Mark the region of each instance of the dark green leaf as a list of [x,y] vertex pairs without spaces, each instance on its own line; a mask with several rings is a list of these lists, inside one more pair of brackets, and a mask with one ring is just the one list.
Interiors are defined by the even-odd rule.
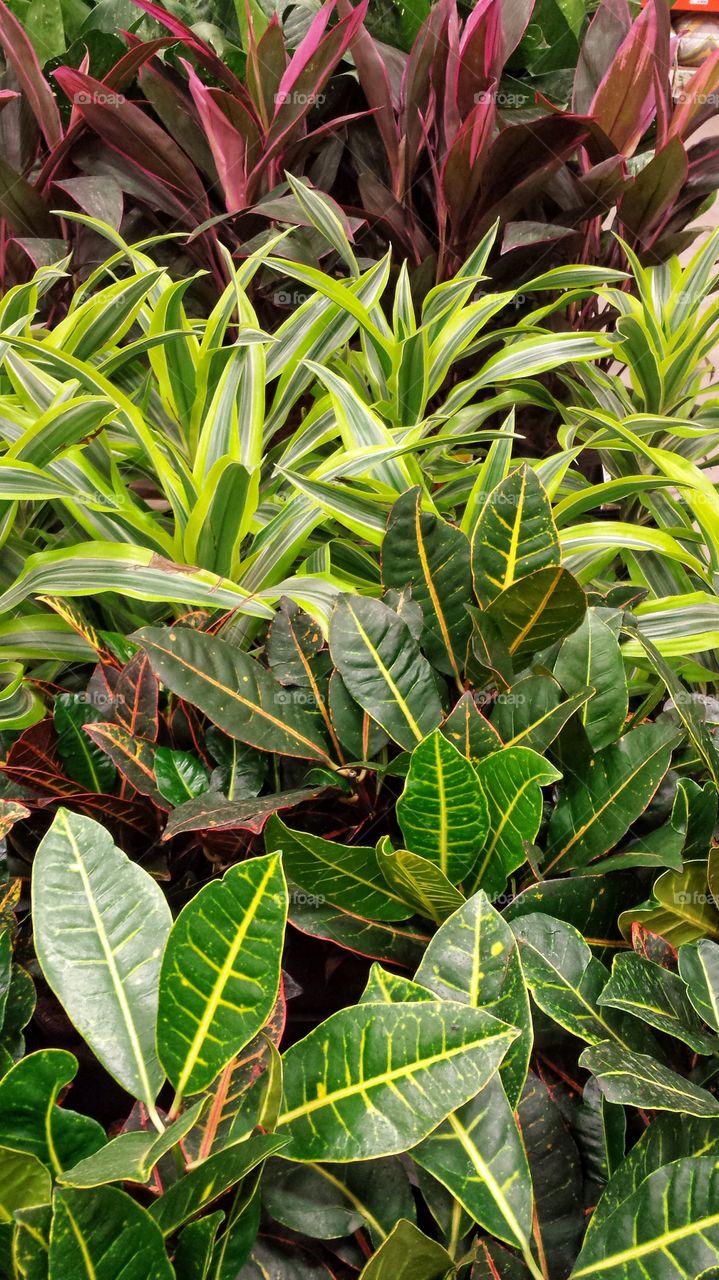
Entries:
[[529,1002],[516,941],[510,928],[489,902],[481,890],[452,915],[434,936],[416,973],[416,981],[442,999],[451,1000],[486,1009],[502,1021],[517,1028],[521,1034],[509,1048],[499,1070],[512,1106],[516,1106],[524,1086],[532,1045],[532,1027]]
[[400,589],[411,584],[413,599],[421,605],[424,621],[422,646],[433,666],[460,681],[464,670],[471,625],[465,606],[471,599],[470,546],[465,534],[435,514],[422,509],[422,491],[417,487],[402,495],[392,508],[382,548],[382,573],[385,587]]
[[477,1094],[493,1074],[517,1033],[482,1010],[468,1009],[450,1001],[386,1005],[367,1004],[337,1012],[284,1054],[285,1093],[276,1131],[291,1139],[285,1155],[294,1159],[343,1161],[398,1153],[422,1140],[451,1112]]
[[547,675],[530,675],[512,685],[509,689],[499,694],[495,701],[492,714],[492,723],[506,746],[522,745],[543,754],[573,714],[584,709],[591,694],[591,689],[582,689],[563,702],[557,682]]
[[442,712],[431,667],[421,653],[406,624],[388,606],[377,600],[342,594],[337,600],[330,621],[330,647],[333,660],[350,694],[368,714],[381,725],[392,739],[409,751],[441,722]]
[[102,1187],[89,1190],[61,1190],[56,1194],[49,1253],[49,1280],[110,1280],[173,1280],[173,1270],[167,1257],[161,1233],[146,1211],[118,1188]]
[[475,887],[484,889],[491,900],[504,892],[509,875],[526,861],[525,843],[535,841],[541,823],[543,798],[541,787],[557,780],[562,775],[545,759],[524,745],[504,748],[481,761],[477,767],[477,774],[486,799],[489,813],[489,836],[472,870],[471,881]]
[[163,798],[170,802],[174,807],[207,791],[209,787],[209,778],[205,767],[197,757],[189,752],[174,750],[160,746],[155,751],[154,764],[155,776],[158,790]]
[[462,880],[477,860],[478,851],[483,847],[489,830],[489,814],[484,792],[473,766],[457,748],[437,729],[414,749],[404,790],[397,803],[397,817],[407,849],[435,863],[446,877],[455,884]]
[[612,743],[620,736],[626,720],[628,708],[628,692],[623,657],[616,637],[602,618],[600,609],[589,608],[580,626],[563,641],[554,669],[555,677],[570,696],[590,687],[594,690],[593,696],[583,705],[580,715],[593,750],[598,751]]
[[284,1138],[275,1135],[261,1134],[227,1148],[210,1156],[178,1180],[158,1199],[153,1202],[149,1212],[164,1236],[169,1235],[189,1219],[235,1185],[256,1166],[284,1145]]
[[288,878],[318,901],[380,921],[399,921],[408,919],[414,911],[384,880],[378,864],[375,850],[372,846],[344,845],[307,833],[289,829],[278,816],[272,816],[265,827],[265,846],[268,851],[281,853]]
[[551,645],[573,631],[582,621],[586,608],[585,593],[566,568],[548,567],[540,569],[510,586],[496,596],[486,611],[487,618],[497,626],[512,659],[526,658]]
[[550,822],[546,854],[545,873],[580,869],[595,861],[614,847],[647,806],[668,768],[675,738],[665,724],[646,724],[631,730],[617,743],[607,747],[595,757],[590,772],[565,779]]
[[455,1269],[452,1259],[443,1247],[425,1235],[412,1222],[402,1219],[397,1223],[392,1232],[363,1269],[360,1280],[441,1280]]
[[499,593],[535,571],[560,564],[559,540],[549,501],[535,471],[526,464],[503,479],[489,495],[475,526],[472,539],[472,570],[476,595],[483,606],[488,605]]
[[646,1054],[635,1053],[608,1041],[603,1041],[583,1051],[579,1063],[595,1075],[602,1091],[609,1101],[647,1109],[675,1111],[693,1116],[708,1117],[719,1116],[719,1101],[706,1090],[692,1083]]
[[388,837],[384,837],[378,844],[376,853],[377,863],[388,886],[401,897],[418,914],[439,924],[463,903],[464,897],[452,884],[434,862],[403,849],[393,850]]
[[696,1053],[707,1054],[719,1049],[719,1041],[707,1033],[691,1004],[685,983],[680,977],[633,952],[616,956],[609,980],[598,998],[599,1005],[620,1009],[688,1044]]
[[441,731],[474,766],[487,755],[500,749],[502,743],[498,732],[484,717],[478,708],[473,696],[470,692],[466,692],[461,697],[450,714],[442,724]]
[[263,750],[331,763],[325,738],[317,727],[314,709],[284,702],[282,689],[267,670],[256,661],[226,641],[191,628],[179,626],[173,629],[145,628],[133,637],[146,651],[157,676],[170,690],[199,708],[220,728],[231,736]]
[[226,1064],[262,1028],[277,1000],[287,901],[286,887],[280,859],[274,855],[251,859],[228,870],[222,880],[209,883],[183,908],[173,927],[162,961],[157,1029],[158,1053],[168,1076],[180,1096],[207,1088]]

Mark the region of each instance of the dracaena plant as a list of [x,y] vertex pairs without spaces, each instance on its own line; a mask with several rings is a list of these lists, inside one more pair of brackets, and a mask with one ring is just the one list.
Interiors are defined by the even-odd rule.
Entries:
[[[126,632],[189,605],[240,611],[250,627],[272,618],[272,606],[286,593],[326,624],[333,592],[350,580],[376,582],[376,568],[359,550],[337,541],[337,570],[318,565],[337,530],[379,543],[392,500],[417,483],[433,508],[438,484],[452,503],[475,505],[465,451],[497,438],[498,428],[482,426],[496,411],[536,400],[553,408],[537,375],[570,361],[595,359],[611,350],[605,337],[547,328],[578,298],[586,298],[602,273],[594,269],[564,267],[535,278],[523,289],[553,299],[521,326],[499,327],[515,292],[486,293],[480,286],[494,237],[491,231],[454,279],[436,288],[416,313],[404,269],[391,287],[388,258],[363,272],[330,204],[302,183],[294,182],[297,198],[346,262],[350,274],[341,279],[282,257],[274,241],[257,250],[237,272],[206,321],[190,318],[182,302],[190,280],[174,283],[141,246],[130,247],[104,227],[118,249],[75,294],[66,318],[54,325],[37,323],[37,306],[63,276],[63,265],[39,271],[30,285],[9,290],[2,302],[2,456],[0,460],[3,658],[16,662],[42,655],[50,661],[89,655],[83,627]],[[275,288],[278,275],[290,275],[307,291],[303,302],[273,333],[263,329],[247,288],[260,275],[263,289]],[[75,621],[51,616],[48,604],[61,614],[75,597],[97,597],[97,606],[75,605]],[[44,614],[24,604],[39,596],[45,603]]]

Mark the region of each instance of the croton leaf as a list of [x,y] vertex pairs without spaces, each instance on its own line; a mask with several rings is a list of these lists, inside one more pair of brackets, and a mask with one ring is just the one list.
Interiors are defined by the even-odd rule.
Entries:
[[460,681],[464,670],[471,625],[465,606],[471,597],[470,546],[465,534],[435,514],[422,509],[422,493],[418,487],[402,495],[392,508],[382,548],[382,574],[385,587],[402,590],[410,583],[413,599],[421,605],[424,621],[421,644],[431,663],[438,669]]
[[414,910],[384,879],[380,871],[375,850],[372,846],[345,845],[308,833],[288,828],[276,814],[269,820],[265,829],[265,846],[268,852],[281,851],[288,878],[316,899],[379,921],[399,921],[409,919]]
[[595,756],[591,770],[566,779],[562,787],[550,822],[544,873],[573,870],[586,867],[614,847],[646,807],[667,771],[676,735],[672,727],[656,723],[639,726]]
[[367,1229],[376,1248],[389,1236],[397,1220],[415,1218],[415,1204],[408,1176],[399,1159],[388,1157],[384,1159],[343,1164],[324,1165],[315,1163],[297,1164],[280,1158],[269,1161],[262,1179],[262,1198],[266,1209],[278,1223],[316,1239],[340,1239],[353,1234],[360,1228]]
[[452,884],[434,862],[403,849],[393,850],[389,837],[385,837],[377,844],[376,859],[381,872],[389,887],[400,895],[418,914],[439,924],[463,903],[464,897]]
[[499,1075],[495,1075],[474,1098],[454,1112],[427,1138],[411,1151],[413,1158],[448,1188],[451,1193],[478,1224],[493,1235],[528,1254],[532,1228],[533,1194],[525,1150]]
[[496,898],[504,891],[509,875],[526,861],[525,844],[533,842],[537,835],[542,817],[542,786],[557,780],[562,776],[547,760],[528,747],[513,746],[494,753],[477,764],[477,774],[486,799],[489,815],[489,835],[471,873],[473,886],[484,888],[490,898]]
[[654,1118],[633,1147],[607,1185],[588,1224],[586,1242],[603,1226],[614,1210],[627,1201],[649,1175],[663,1166],[685,1157],[707,1156],[719,1152],[719,1119],[709,1119],[660,1111]]
[[698,1054],[710,1054],[719,1048],[717,1038],[708,1034],[692,1005],[687,988],[682,978],[635,953],[626,953],[615,958],[610,978],[597,1000],[600,1005],[620,1009],[677,1038],[690,1046]]
[[517,1033],[483,1010],[461,1008],[455,1002],[440,1001],[389,1005],[368,1004],[341,1010],[284,1053],[285,1092],[276,1132],[289,1138],[286,1157],[309,1161],[366,1159],[401,1152],[425,1138],[448,1114],[477,1094],[496,1070]]
[[427,1236],[408,1220],[400,1219],[390,1234],[363,1269],[360,1280],[442,1280],[453,1268],[453,1260],[445,1248]]
[[576,1036],[593,1044],[611,1039],[625,1049],[646,1042],[646,1035],[627,1015],[600,1010],[597,1002],[609,976],[603,964],[592,955],[590,948],[576,928],[549,915],[534,913],[515,919],[511,926],[519,944],[523,970],[535,1003],[556,1022]]
[[158,1055],[179,1097],[206,1089],[226,1064],[263,1026],[276,1003],[279,988],[281,957],[287,909],[287,892],[280,858],[275,854],[250,860],[231,868],[220,881],[209,882],[180,912],[169,937],[162,962],[157,1030]]
[[152,1106],[164,1079],[155,1047],[158,981],[163,948],[170,931],[171,915],[160,885],[115,846],[109,833],[96,821],[61,808],[38,848],[33,864],[32,897],[37,956],[46,980],[102,1064],[134,1096]]
[[17,1210],[50,1204],[52,1189],[51,1175],[43,1163],[36,1157],[29,1153],[17,1151],[0,1146],[0,1223],[11,1223]]
[[435,863],[446,877],[455,884],[462,880],[477,860],[478,852],[484,845],[489,828],[488,804],[472,763],[437,729],[413,750],[404,790],[397,803],[397,817],[407,849]]
[[133,636],[147,653],[156,675],[168,688],[197,707],[225,732],[262,750],[331,763],[327,744],[313,708],[286,701],[281,687],[261,664],[228,642],[187,627],[145,628]]
[[578,628],[563,641],[554,668],[554,675],[568,694],[575,694],[587,687],[593,688],[593,695],[582,707],[580,715],[592,747],[596,752],[615,741],[620,735],[626,719],[628,707],[628,692],[623,658],[619,644],[613,632],[603,619],[599,608],[590,608]]
[[649,1055],[629,1051],[613,1042],[603,1041],[583,1051],[579,1063],[595,1075],[602,1091],[609,1101],[654,1110],[676,1111],[698,1117],[719,1117],[719,1101],[711,1093],[687,1080]]
[[516,1107],[523,1089],[532,1047],[532,1026],[529,1002],[516,940],[506,921],[491,905],[485,893],[480,891],[459,908],[434,935],[416,972],[416,981],[440,998],[485,1008],[502,1021],[517,1028],[519,1036],[509,1047],[499,1070],[512,1107]]
[[119,1134],[97,1150],[60,1175],[57,1181],[64,1185],[80,1188],[89,1188],[113,1182],[127,1182],[146,1183],[159,1160],[186,1136],[196,1122],[204,1104],[204,1099],[183,1113],[181,1117],[159,1134],[155,1129],[130,1130]]
[[164,1236],[168,1236],[196,1213],[199,1204],[208,1205],[236,1184],[267,1157],[283,1147],[286,1139],[273,1134],[258,1134],[245,1141],[236,1143],[210,1156],[177,1180],[150,1208],[150,1215]]
[[476,595],[482,605],[487,606],[500,593],[517,581],[540,569],[560,564],[560,545],[549,500],[536,472],[526,464],[503,479],[488,496],[474,529],[472,540],[472,571]]
[[70,1275],[80,1280],[115,1280],[120,1274],[127,1280],[173,1280],[173,1270],[168,1259],[161,1232],[145,1209],[124,1192],[111,1186],[88,1190],[64,1189],[56,1193],[49,1251],[49,1280],[62,1280]]
[[56,1049],[35,1051],[12,1066],[0,1080],[0,1146],[34,1155],[57,1174],[101,1148],[105,1142],[105,1133],[95,1120],[57,1105],[58,1096],[75,1077],[78,1067],[77,1059],[67,1051]]
[[692,944],[685,944],[679,948],[678,958],[679,972],[687,988],[687,994],[692,1006],[704,1021],[715,1030],[719,1032],[719,946],[708,939],[702,939]]
[[586,611],[586,596],[574,577],[564,568],[558,566],[541,568],[509,586],[494,598],[486,610],[486,616],[496,626],[506,645],[511,659],[527,658],[562,639],[580,624]]
[[467,691],[460,698],[441,726],[441,731],[472,764],[476,764],[487,755],[500,749],[502,745],[501,736],[480,711],[471,692]]
[[332,658],[351,696],[402,747],[411,751],[442,719],[441,707],[432,671],[407,625],[389,606],[378,600],[342,594],[337,600],[330,621],[329,641]]
[[678,1160],[650,1174],[635,1192],[606,1219],[601,1227],[587,1239],[571,1274],[573,1280],[594,1280],[599,1277],[611,1280],[645,1280],[648,1274],[655,1280],[672,1280],[681,1275],[697,1276],[711,1264],[719,1261],[719,1211],[716,1206],[719,1193],[719,1172],[714,1156]]
[[590,688],[579,689],[564,701],[558,683],[548,675],[538,674],[524,677],[498,695],[493,705],[491,721],[505,746],[521,745],[540,753],[545,752],[573,714],[583,712],[593,692]]

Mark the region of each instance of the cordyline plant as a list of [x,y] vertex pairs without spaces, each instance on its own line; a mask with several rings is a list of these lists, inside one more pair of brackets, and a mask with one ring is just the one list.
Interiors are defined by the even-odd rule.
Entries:
[[[566,566],[546,490],[526,464],[493,481],[501,440],[485,470],[486,493],[468,534],[423,505],[419,487],[394,502],[382,542],[377,595],[339,594],[326,630],[288,601],[264,635],[241,644],[229,628],[212,635],[199,616],[133,634],[136,655],[122,672],[105,662],[92,677],[96,697],[60,702],[55,726],[68,769],[113,767],[125,788],[171,808],[165,834],[186,839],[176,920],[156,879],[139,865],[144,849],[123,833],[124,852],[94,819],[62,807],[33,857],[30,917],[38,978],[53,992],[96,1057],[130,1097],[112,1136],[57,1098],[73,1081],[78,1061],[66,1048],[39,1048],[23,1056],[22,1030],[32,1011],[17,890],[6,897],[0,957],[6,998],[0,1097],[0,1237],[8,1276],[148,1277],[409,1280],[548,1280],[698,1276],[719,1264],[716,1154],[719,1132],[714,1060],[719,1047],[715,828],[719,771],[711,703],[688,692],[632,615],[632,584],[587,593]],[[284,1035],[283,943],[287,918],[296,932],[367,958],[362,993],[302,1036]],[[636,696],[624,636],[638,642],[666,695],[664,709],[648,721]],[[17,791],[2,807],[14,850],[35,800],[19,769],[8,771]],[[177,717],[195,725],[195,745],[182,758],[159,745],[158,696],[166,727]],[[314,803],[280,819],[276,783],[314,787]],[[204,884],[216,834],[234,834],[221,877]],[[79,719],[104,688],[109,715]],[[214,778],[202,767],[205,743],[219,766]]]
[[[6,279],[22,269],[21,258],[48,263],[77,229],[52,211],[70,206],[121,227],[125,200],[144,209],[153,229],[188,232],[188,257],[209,270],[216,289],[229,279],[220,244],[238,256],[269,221],[302,226],[306,220],[283,179],[286,171],[306,175],[343,207],[346,227],[358,234],[364,256],[381,256],[389,240],[415,268],[418,291],[452,275],[497,219],[503,228],[495,270],[514,283],[542,265],[569,259],[621,266],[621,250],[606,228],[608,223],[648,260],[662,260],[695,238],[688,228],[716,187],[714,142],[693,142],[696,131],[716,110],[719,54],[712,55],[672,101],[669,15],[664,0],[652,0],[634,21],[624,0],[603,0],[589,26],[579,55],[570,103],[552,103],[536,92],[524,95],[504,71],[532,16],[532,0],[481,0],[463,24],[455,0],[441,0],[431,9],[407,55],[375,41],[363,24],[367,4],[328,0],[292,53],[277,16],[247,21],[245,76],[241,79],[196,32],[149,0],[136,0],[169,34],[147,42],[128,35],[128,49],[113,66],[94,66],[91,53],[77,66],[61,66],[52,74],[72,108],[66,123],[22,28],[8,11],[0,9],[0,39],[18,82],[3,98],[8,131],[31,111],[36,126],[31,135],[15,127],[0,170]],[[318,247],[302,233],[295,240],[297,257],[313,256]],[[98,252],[85,227],[77,263]],[[340,72],[352,58],[359,83]]]

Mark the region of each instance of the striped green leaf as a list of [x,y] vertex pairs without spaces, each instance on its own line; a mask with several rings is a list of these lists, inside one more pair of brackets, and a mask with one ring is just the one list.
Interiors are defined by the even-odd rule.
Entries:
[[486,799],[489,816],[489,834],[472,869],[471,879],[474,886],[485,890],[490,898],[496,898],[504,891],[509,875],[526,861],[525,842],[533,843],[537,835],[542,816],[542,786],[556,781],[561,775],[545,758],[529,748],[521,745],[506,747],[488,756],[477,764],[477,775]]
[[151,1108],[164,1079],[155,1046],[159,972],[163,949],[170,930],[171,918],[165,896],[157,883],[115,846],[110,833],[92,819],[60,809],[37,851],[33,865],[32,898],[36,951],[45,979],[96,1056],[127,1091]]
[[387,884],[418,914],[439,924],[462,904],[464,897],[452,884],[435,863],[405,849],[393,850],[388,836],[379,842],[376,853],[377,863]]
[[52,1193],[52,1185],[50,1173],[44,1165],[33,1155],[0,1147],[0,1223],[11,1224],[17,1210],[50,1204]]
[[472,764],[437,728],[413,750],[404,790],[397,803],[397,817],[407,849],[435,864],[449,881],[456,884],[462,880],[477,860],[478,851],[483,847],[489,830],[489,814],[484,792]]
[[471,1010],[447,1001],[390,1005],[368,1004],[338,1011],[284,1054],[284,1097],[276,1131],[290,1139],[284,1155],[300,1161],[344,1161],[400,1153],[425,1138],[451,1112],[477,1094],[495,1072],[516,1033],[483,1010]]
[[[446,1118],[442,1124],[410,1153],[416,1162],[440,1182],[480,1226],[520,1249],[530,1266],[534,1267],[529,1244],[532,1224],[533,1195],[528,1165],[518,1128],[499,1073],[494,1075],[476,1096]],[[523,994],[526,1040],[514,1062],[513,1083],[517,1097],[522,1091],[531,1041],[531,1021],[516,946],[510,930],[493,910],[484,896],[479,894],[437,932],[418,971],[418,981],[426,980],[430,988],[386,975],[375,965],[370,981],[382,1001],[430,1001],[433,993],[456,996],[476,1008],[481,1004],[480,988],[493,1010],[506,1022],[508,1011],[516,1016],[522,1001],[517,981]],[[487,960],[490,970],[490,982],[485,985],[485,975],[477,966]],[[508,1053],[516,1051],[521,1041],[515,1041]],[[472,947],[471,959],[465,948]],[[363,1001],[372,997],[365,991]],[[508,1065],[506,1057],[500,1072]]]
[[497,626],[512,658],[528,657],[563,638],[580,624],[586,611],[586,597],[575,578],[564,568],[558,566],[541,568],[512,584],[495,596],[486,611],[486,617]]
[[288,828],[278,816],[274,815],[269,820],[265,829],[265,847],[268,853],[281,852],[287,877],[313,898],[379,921],[399,921],[408,919],[413,911],[397,891],[386,884],[380,872],[375,851],[372,846],[345,845],[308,833]]
[[161,1232],[146,1210],[123,1191],[109,1186],[87,1190],[63,1189],[56,1193],[49,1251],[49,1280],[59,1280],[71,1276],[76,1280],[116,1280],[120,1275],[125,1280],[174,1280],[174,1273],[167,1256]]
[[711,1093],[681,1076],[649,1055],[630,1051],[614,1042],[604,1040],[583,1051],[579,1062],[595,1076],[605,1097],[611,1102],[648,1109],[678,1112],[692,1116],[710,1118],[719,1116],[719,1101]]
[[540,1009],[572,1034],[592,1045],[611,1040],[625,1052],[647,1041],[648,1032],[624,1014],[599,1008],[599,998],[610,976],[603,964],[592,955],[591,949],[577,929],[564,921],[536,912],[512,920],[511,927],[519,944],[523,971],[534,1000]]
[[332,658],[351,696],[400,746],[410,750],[440,723],[442,714],[439,698],[430,666],[422,654],[407,625],[389,606],[378,600],[351,595],[339,595],[330,622],[329,642]]
[[614,847],[644,810],[667,771],[676,737],[674,730],[660,724],[645,724],[633,729],[616,743],[608,746],[595,756],[592,770],[567,778],[562,787],[550,822],[546,850],[545,873],[586,868]]
[[465,535],[437,515],[422,509],[422,490],[415,488],[404,494],[392,507],[382,547],[382,575],[385,588],[401,590],[410,584],[413,599],[421,605],[424,619],[422,646],[434,666],[460,681],[465,666],[471,623],[465,606],[471,599],[471,578],[469,544]]
[[472,571],[476,595],[483,606],[487,605],[501,592],[518,580],[541,568],[560,565],[559,542],[550,504],[545,491],[534,470],[526,464],[501,481],[489,495],[476,523],[472,538]]
[[287,892],[280,858],[276,855],[251,859],[230,869],[221,880],[209,883],[182,909],[171,931],[162,962],[157,1030],[158,1055],[176,1091],[175,1111],[182,1096],[206,1090],[222,1069],[263,1026],[275,1005],[279,987],[282,950],[287,909]]
[[238,1142],[208,1157],[178,1180],[151,1206],[149,1214],[164,1236],[168,1236],[198,1212],[199,1207],[209,1204],[236,1184],[270,1155],[284,1146],[285,1138],[270,1134],[258,1134],[242,1142]]
[[134,637],[147,653],[157,677],[171,690],[194,704],[229,735],[260,749],[331,763],[325,740],[312,708],[294,703],[288,705],[284,691],[268,671],[255,660],[228,642],[187,627],[144,628]]
[[411,1151],[413,1158],[444,1185],[478,1224],[492,1235],[521,1250],[526,1258],[531,1258],[530,1244],[532,1226],[533,1192],[527,1159],[514,1115],[508,1102],[500,1077],[496,1074],[475,1097],[448,1117],[430,1136]]
[[610,978],[599,997],[599,1005],[622,1010],[687,1044],[697,1054],[709,1054],[719,1049],[719,1041],[707,1033],[690,1000],[685,982],[678,975],[635,953],[615,956]]
[[586,1237],[587,1242],[605,1223],[613,1212],[627,1201],[651,1173],[670,1163],[686,1157],[696,1158],[719,1153],[719,1119],[708,1119],[664,1112],[660,1112],[645,1130],[608,1183],[589,1222]]
[[538,674],[527,676],[513,684],[505,692],[499,693],[494,702],[491,721],[506,747],[521,745],[540,753],[545,752],[574,713],[582,712],[593,693],[592,688],[580,688],[564,701],[558,682],[547,675]]
[[554,669],[554,675],[567,693],[573,695],[588,687],[594,690],[590,699],[584,703],[579,713],[594,752],[600,750],[616,740],[624,727],[628,709],[628,692],[623,658],[617,639],[596,608],[589,608],[579,627],[563,641]]
[[42,552],[29,556],[21,574],[0,598],[0,613],[9,612],[30,596],[43,594],[70,597],[116,592],[134,599],[233,609],[270,621],[273,613],[269,606],[253,599],[240,587],[205,570],[186,568],[163,558],[149,548],[98,542],[79,544],[67,550]]
[[517,942],[509,926],[491,905],[485,893],[481,890],[460,907],[441,927],[430,942],[416,973],[416,981],[440,998],[452,1000],[487,1010],[502,1021],[516,1028],[519,1034],[508,1050],[500,1069],[503,1084],[513,1107],[518,1104],[526,1078],[533,1038],[529,999],[520,961]]
[[592,1233],[582,1250],[571,1274],[571,1280],[648,1280],[672,1280],[686,1276],[697,1277],[713,1264],[719,1263],[719,1170],[714,1156],[678,1160],[650,1174],[637,1190],[603,1222],[601,1230]]

